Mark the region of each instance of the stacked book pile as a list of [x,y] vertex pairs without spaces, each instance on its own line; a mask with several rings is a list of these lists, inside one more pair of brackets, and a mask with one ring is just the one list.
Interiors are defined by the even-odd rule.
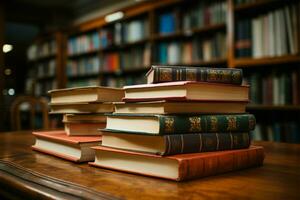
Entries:
[[108,114],[106,127],[102,132],[102,146],[93,147],[96,152],[95,161],[89,165],[105,168],[174,180],[178,181],[197,178],[261,165],[264,159],[264,152],[262,147],[250,146],[250,131],[255,128],[255,116],[245,113],[245,108],[248,101],[249,86],[242,85],[242,71],[238,69],[222,69],[183,67],[153,66],[147,74],[148,84],[124,87],[125,95],[123,102],[115,103],[115,113]]
[[51,99],[51,113],[58,114],[63,114],[63,121],[65,129],[64,131],[55,131],[33,132],[33,134],[36,138],[36,143],[32,148],[35,150],[60,157],[69,160],[76,162],[82,162],[93,161],[95,156],[94,151],[89,147],[100,145],[101,143],[101,133],[97,129],[106,127],[106,118],[105,113],[112,113],[114,108],[112,102],[121,100],[124,96],[124,91],[120,89],[101,87],[83,87],[81,88],[77,88],[54,90],[50,91]]

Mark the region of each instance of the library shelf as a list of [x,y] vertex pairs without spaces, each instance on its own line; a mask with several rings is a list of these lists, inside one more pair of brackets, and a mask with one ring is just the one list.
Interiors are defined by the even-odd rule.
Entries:
[[152,36],[152,39],[156,41],[162,40],[175,39],[183,36],[183,33],[180,31],[175,31],[177,32],[166,34],[156,34]]
[[251,104],[246,107],[247,110],[256,111],[261,111],[259,110],[264,111],[300,111],[300,105],[268,105],[256,104],[252,104],[251,106]]
[[248,3],[244,3],[244,4],[237,5],[234,7],[234,11],[239,12],[247,11],[250,10],[260,8],[268,7],[273,4],[276,3],[280,3],[280,0],[259,0],[261,1],[256,1]]
[[132,74],[136,73],[145,72],[151,68],[148,66],[142,66],[140,67],[136,67],[128,69],[126,69],[115,71],[100,71],[100,74],[103,75],[117,75]]
[[66,56],[69,58],[67,59],[76,59],[82,57],[88,56],[90,55],[94,55],[98,53],[100,51],[97,49],[95,49],[90,51],[79,53],[78,53]]
[[235,59],[234,62],[234,67],[248,67],[257,66],[272,65],[270,66],[281,64],[296,63],[300,63],[300,56],[298,55],[289,55],[285,56],[274,57],[256,58],[243,58]]
[[150,41],[149,40],[148,38],[144,39],[132,42],[120,44],[115,45],[111,45],[107,47],[103,48],[100,48],[99,51],[101,52],[112,51],[116,51],[128,48],[135,46],[146,44],[146,43]]

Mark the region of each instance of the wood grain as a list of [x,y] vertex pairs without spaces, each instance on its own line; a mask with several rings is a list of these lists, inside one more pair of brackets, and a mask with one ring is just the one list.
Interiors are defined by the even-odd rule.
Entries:
[[[34,143],[34,139],[30,132],[9,132],[5,133],[0,133],[0,155],[1,163],[8,163],[8,166],[14,166],[11,173],[17,174],[13,171],[21,169],[27,173],[37,174],[41,178],[40,181],[52,179],[61,183],[74,183],[80,192],[84,188],[89,188],[93,191],[100,193],[101,198],[141,199],[198,199],[202,198],[209,199],[300,199],[299,189],[300,181],[300,145],[292,144],[264,142],[257,142],[255,144],[264,146],[266,155],[264,166],[201,179],[179,183],[170,181],[147,177],[90,167],[86,164],[76,164],[69,162],[44,154],[32,151],[29,147]],[[41,195],[46,198],[50,195],[62,195],[56,190],[51,189],[46,190],[41,187],[28,187],[21,181],[19,176],[11,176],[1,169],[0,181],[2,190],[8,181],[13,181],[8,185],[18,186],[18,191],[29,190],[31,195]],[[10,187],[4,191],[7,196],[18,197],[18,193]],[[44,193],[37,193],[40,189]],[[69,192],[66,188],[62,191]],[[48,184],[53,185],[52,180]],[[9,175],[10,180],[6,179]]]

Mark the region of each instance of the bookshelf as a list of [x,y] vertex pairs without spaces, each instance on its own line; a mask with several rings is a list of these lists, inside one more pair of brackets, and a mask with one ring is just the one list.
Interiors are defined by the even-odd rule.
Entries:
[[[224,0],[202,1],[191,0],[187,2],[183,0],[165,0],[163,1],[145,1],[121,10],[124,14],[123,18],[107,23],[104,16],[92,20],[78,25],[69,27],[65,34],[66,39],[62,41],[66,47],[61,55],[64,64],[60,67],[61,73],[60,81],[63,87],[69,87],[95,84],[100,85],[121,87],[125,85],[144,83],[145,79],[144,75],[151,64],[188,65],[195,66],[243,68],[247,80],[256,88],[254,92],[263,91],[261,87],[263,80],[275,74],[275,83],[284,87],[292,83],[287,84],[289,75],[296,76],[290,80],[299,83],[300,73],[299,67],[300,59],[299,49],[300,45],[300,20],[295,20],[295,5],[299,5],[299,1],[293,0],[286,1],[274,0]],[[262,16],[272,18],[276,15],[285,17],[290,16],[289,20],[274,23],[279,25],[283,23],[293,25],[289,29],[294,31],[285,34],[286,44],[280,43],[286,47],[284,51],[273,52],[259,43],[253,43],[250,32],[252,24],[270,26],[264,21]],[[257,115],[259,124],[264,124],[264,118],[272,118],[271,114],[286,113],[276,118],[277,122],[285,122],[290,119],[286,114],[293,116],[299,114],[299,101],[291,102],[291,98],[278,103],[253,101],[246,110]],[[81,46],[92,33],[91,38],[95,40],[92,44],[93,48],[87,49],[74,53],[70,53],[69,48],[72,39],[80,38]],[[245,20],[248,24],[246,28],[249,32],[246,38],[241,31]],[[93,57],[95,64],[90,67],[79,67],[90,62]],[[252,52],[253,45],[256,49],[263,48],[258,55]],[[68,74],[69,67],[78,72],[73,75]],[[276,80],[278,74],[284,74],[284,76],[281,81]],[[257,73],[261,79],[256,83],[252,82],[258,78],[253,78]],[[298,41],[290,40],[290,35],[298,37]],[[273,38],[272,43],[276,43],[279,39]],[[265,36],[260,37],[254,40],[263,40]],[[85,68],[91,68],[92,70],[81,70]],[[283,90],[277,88],[277,93]],[[125,64],[124,60],[131,60]],[[292,123],[299,123],[295,119]],[[300,84],[295,88],[299,90]],[[264,29],[259,33],[264,34]],[[274,33],[269,30],[270,35]],[[273,14],[278,12],[282,14]],[[160,25],[164,23],[169,25]],[[40,78],[45,80],[49,78]]]

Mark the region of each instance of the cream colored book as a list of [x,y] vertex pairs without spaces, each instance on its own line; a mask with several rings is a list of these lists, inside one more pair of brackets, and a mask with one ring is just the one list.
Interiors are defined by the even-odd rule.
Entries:
[[51,109],[50,113],[53,114],[64,114],[71,113],[69,114],[82,113],[110,113],[114,111],[114,105],[110,102],[107,102],[103,103],[51,103],[49,104]]
[[102,123],[106,123],[106,121],[107,117],[103,114],[65,114],[63,117],[63,122],[66,123],[80,123],[85,122]]
[[227,101],[213,101],[191,102],[183,102],[161,101],[154,101],[150,102],[142,102],[132,103],[118,102],[114,103],[115,107],[115,113],[120,113],[141,114],[145,113],[146,114],[158,114],[193,113],[243,113],[245,112],[248,101],[231,102]]
[[87,87],[82,87],[70,88],[53,90],[49,91],[49,93],[51,97],[51,103],[67,103],[86,102],[116,102],[121,101],[124,96],[124,92],[123,89],[118,88],[114,88],[97,86],[91,86]]

